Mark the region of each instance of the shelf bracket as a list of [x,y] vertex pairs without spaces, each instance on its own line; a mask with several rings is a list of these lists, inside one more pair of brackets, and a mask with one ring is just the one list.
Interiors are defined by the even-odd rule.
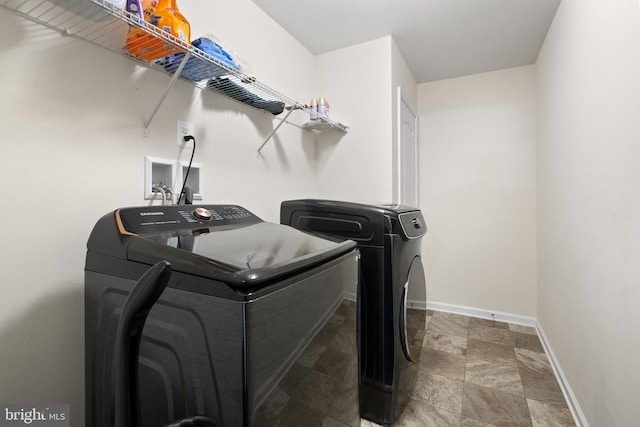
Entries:
[[292,107],[287,113],[285,116],[266,139],[258,149],[257,152],[259,158],[260,154],[260,153],[262,149],[269,141],[286,121],[291,114],[296,108]]
[[148,129],[152,121],[161,105],[164,101],[170,90],[173,86],[179,77],[187,62],[191,54],[191,51],[186,51],[184,57],[172,77],[169,83],[158,101],[154,107],[148,119],[144,123],[143,136],[149,136],[149,131]]

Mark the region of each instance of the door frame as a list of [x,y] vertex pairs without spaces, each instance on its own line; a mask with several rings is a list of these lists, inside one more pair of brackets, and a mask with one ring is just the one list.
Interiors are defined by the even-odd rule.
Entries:
[[396,154],[397,158],[397,193],[398,203],[402,203],[403,187],[404,180],[403,175],[403,128],[402,113],[404,105],[414,118],[414,165],[415,171],[414,196],[416,203],[414,207],[418,208],[419,202],[419,145],[419,135],[418,116],[414,108],[408,103],[403,95],[402,87],[398,85],[397,90],[397,150]]

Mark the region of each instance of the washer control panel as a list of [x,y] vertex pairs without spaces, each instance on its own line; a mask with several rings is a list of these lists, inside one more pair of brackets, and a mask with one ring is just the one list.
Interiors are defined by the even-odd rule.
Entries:
[[261,219],[244,208],[236,205],[181,205],[177,206],[158,206],[123,208],[115,212],[117,225],[121,234],[132,235],[148,234],[198,228],[225,227],[262,222]]

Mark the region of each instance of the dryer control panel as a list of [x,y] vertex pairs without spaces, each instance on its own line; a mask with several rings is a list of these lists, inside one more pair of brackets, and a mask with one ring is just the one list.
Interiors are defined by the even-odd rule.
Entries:
[[126,235],[137,235],[152,234],[179,230],[209,228],[214,227],[229,227],[263,222],[261,219],[244,208],[236,205],[179,205],[177,206],[154,206],[125,208],[119,209],[115,212],[117,225],[120,233]]
[[414,211],[402,213],[398,214],[398,218],[403,232],[407,239],[414,239],[419,238],[425,235],[427,230],[425,221],[422,214],[419,210]]

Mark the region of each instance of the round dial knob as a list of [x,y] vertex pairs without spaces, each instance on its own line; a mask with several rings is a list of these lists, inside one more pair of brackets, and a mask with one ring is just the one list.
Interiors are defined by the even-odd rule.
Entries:
[[210,220],[212,217],[212,212],[205,208],[199,207],[194,210],[193,215],[197,218],[204,220]]

